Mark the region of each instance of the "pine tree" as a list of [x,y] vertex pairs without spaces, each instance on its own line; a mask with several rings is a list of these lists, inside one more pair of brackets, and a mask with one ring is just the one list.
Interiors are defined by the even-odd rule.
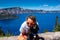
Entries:
[[55,26],[53,30],[54,32],[59,31],[60,31],[60,25],[58,23],[58,16],[56,16],[56,22]]
[[4,36],[4,32],[2,31],[2,27],[0,27],[0,36]]
[[10,33],[10,31],[8,29],[5,35],[8,37],[11,36]]

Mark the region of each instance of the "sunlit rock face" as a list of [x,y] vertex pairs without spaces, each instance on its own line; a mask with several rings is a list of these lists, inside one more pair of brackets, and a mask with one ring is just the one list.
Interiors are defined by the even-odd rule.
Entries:
[[6,8],[0,9],[0,13],[5,12],[11,14],[17,14],[28,13],[60,13],[60,10],[54,11],[50,11],[42,10],[38,10],[26,9],[19,7],[9,7],[11,8]]

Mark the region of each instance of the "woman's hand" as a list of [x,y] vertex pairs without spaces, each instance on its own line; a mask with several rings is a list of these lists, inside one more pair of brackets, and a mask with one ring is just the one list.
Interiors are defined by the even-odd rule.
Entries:
[[25,35],[19,35],[18,38],[18,40],[27,40],[27,36]]

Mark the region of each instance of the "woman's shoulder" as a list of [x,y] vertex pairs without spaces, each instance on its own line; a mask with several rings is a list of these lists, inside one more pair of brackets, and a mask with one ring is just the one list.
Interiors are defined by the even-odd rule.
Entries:
[[22,25],[26,25],[26,21],[25,20],[22,24]]

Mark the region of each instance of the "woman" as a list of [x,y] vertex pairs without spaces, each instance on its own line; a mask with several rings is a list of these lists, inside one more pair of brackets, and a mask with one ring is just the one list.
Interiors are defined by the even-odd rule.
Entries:
[[[20,28],[20,36],[22,36],[23,38],[26,38],[24,40],[32,40],[33,34],[36,34],[38,31],[39,28],[38,28],[38,24],[36,23],[36,17],[35,16],[29,16],[27,17],[26,21],[23,22]],[[21,37],[20,37],[21,40]],[[24,36],[24,37],[23,36]],[[19,39],[19,38],[18,38]]]

